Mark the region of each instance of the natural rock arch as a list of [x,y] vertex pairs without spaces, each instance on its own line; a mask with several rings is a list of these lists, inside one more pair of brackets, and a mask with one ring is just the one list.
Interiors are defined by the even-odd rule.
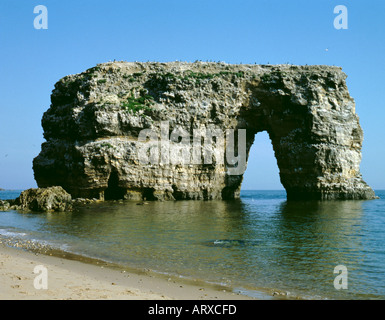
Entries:
[[[46,140],[38,157],[34,159],[35,178],[40,188],[59,184],[74,196],[103,198],[106,190],[109,199],[109,180],[113,171],[116,192],[124,190],[118,197],[129,199],[230,199],[239,197],[242,175],[228,175],[229,164],[217,161],[207,164],[184,164],[162,163],[143,165],[138,160],[139,136],[144,129],[155,131],[162,153],[162,136],[167,136],[179,127],[194,137],[195,130],[219,129],[246,130],[246,157],[257,132],[268,131],[277,160],[281,181],[287,192],[288,199],[374,199],[374,191],[362,180],[359,168],[363,135],[355,109],[354,100],[350,97],[345,81],[346,76],[338,67],[281,65],[277,66],[241,65],[231,65],[223,63],[138,63],[116,62],[103,64],[79,74],[65,77],[56,84],[51,97],[52,103],[50,109],[44,114],[42,123]],[[161,127],[167,121],[168,128]]]

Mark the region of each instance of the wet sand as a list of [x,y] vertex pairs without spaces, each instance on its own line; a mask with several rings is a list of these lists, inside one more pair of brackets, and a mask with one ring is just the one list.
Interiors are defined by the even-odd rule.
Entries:
[[[203,284],[195,284],[159,277],[149,274],[140,274],[112,268],[101,265],[87,263],[43,254],[39,254],[11,247],[0,245],[0,300],[108,300],[201,300],[248,300],[253,298],[227,291],[222,288],[216,288]],[[47,288],[36,289],[34,284],[44,284],[34,279],[40,279],[43,274],[38,270],[34,274],[35,266],[44,266],[47,271]]]

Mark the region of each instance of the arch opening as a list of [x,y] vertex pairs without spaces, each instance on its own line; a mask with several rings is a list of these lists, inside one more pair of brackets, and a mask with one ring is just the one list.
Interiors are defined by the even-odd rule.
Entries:
[[280,179],[280,172],[271,140],[267,131],[262,131],[255,134],[254,139],[249,151],[247,168],[243,175],[243,179],[241,187],[241,191],[248,190],[285,190]]

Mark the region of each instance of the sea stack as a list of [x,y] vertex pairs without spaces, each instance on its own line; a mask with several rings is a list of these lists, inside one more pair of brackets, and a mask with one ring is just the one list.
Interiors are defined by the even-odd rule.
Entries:
[[[223,63],[194,62],[148,63],[111,62],[98,65],[79,74],[67,76],[57,82],[51,96],[51,106],[44,114],[42,121],[45,140],[40,153],[33,161],[34,174],[39,187],[61,186],[75,198],[154,200],[203,199],[233,199],[239,196],[243,176],[242,161],[246,164],[255,134],[262,131],[268,131],[279,167],[281,181],[289,200],[304,199],[374,199],[375,194],[362,178],[360,173],[361,151],[363,135],[355,109],[354,99],[350,96],[345,80],[347,76],[339,67],[322,66],[268,65],[235,65]],[[141,149],[151,141],[152,145],[143,155],[150,160],[147,164],[140,159]]]

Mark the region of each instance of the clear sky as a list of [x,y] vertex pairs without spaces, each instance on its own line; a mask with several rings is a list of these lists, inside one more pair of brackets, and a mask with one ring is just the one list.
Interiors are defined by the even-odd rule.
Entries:
[[[0,188],[24,189],[36,186],[32,169],[32,159],[38,155],[43,138],[40,118],[50,105],[50,95],[55,83],[65,75],[79,73],[97,64],[111,60],[140,61],[224,61],[230,63],[247,63],[276,64],[289,63],[302,65],[321,64],[341,66],[348,75],[347,83],[351,94],[355,99],[357,112],[364,131],[363,158],[361,168],[364,178],[373,188],[385,189],[384,143],[385,133],[385,1],[381,0],[232,0],[139,0],[76,0],[59,1],[27,0],[0,0]],[[249,164],[244,181],[244,189],[281,189],[277,167],[270,142],[266,134],[260,133],[253,147]],[[36,30],[33,23],[36,16],[33,11],[36,5],[45,5],[48,10],[48,30]],[[337,30],[332,23],[337,15],[333,12],[336,5],[345,5],[348,10],[348,29]]]

